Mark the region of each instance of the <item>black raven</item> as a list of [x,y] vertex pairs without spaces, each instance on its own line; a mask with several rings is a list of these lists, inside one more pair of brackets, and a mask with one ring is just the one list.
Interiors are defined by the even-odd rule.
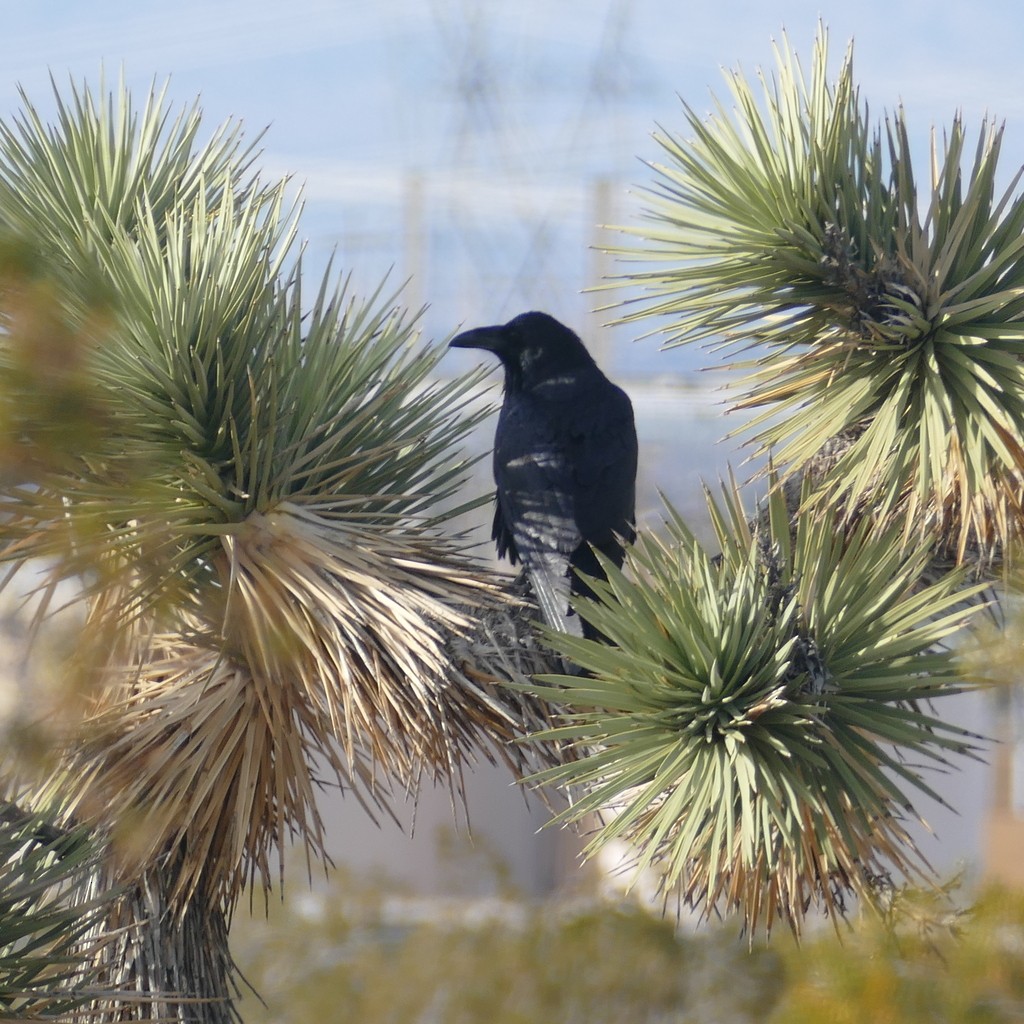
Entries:
[[451,347],[484,349],[500,357],[505,373],[504,398],[496,428],[493,464],[497,493],[492,535],[499,555],[524,564],[544,621],[552,628],[577,635],[597,636],[569,607],[570,594],[591,594],[573,570],[603,578],[594,548],[621,566],[624,556],[623,544],[635,539],[635,481],[638,453],[632,406],[626,393],[606,378],[575,333],[545,312],[526,312],[503,325],[481,327],[461,333],[450,342]]

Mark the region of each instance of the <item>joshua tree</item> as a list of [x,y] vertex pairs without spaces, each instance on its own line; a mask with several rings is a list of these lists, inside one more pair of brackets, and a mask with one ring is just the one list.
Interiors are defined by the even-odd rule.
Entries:
[[[999,133],[985,129],[966,185],[961,180],[963,133],[957,122],[936,158],[930,199],[918,195],[902,115],[875,131],[854,89],[849,55],[832,85],[821,38],[809,85],[786,50],[760,104],[742,77],[733,76],[736,114],[688,115],[690,140],[670,138],[637,257],[645,293],[628,318],[658,317],[673,344],[711,338],[749,350],[743,405],[766,407],[754,429],[776,465],[765,505],[745,509],[732,487],[710,505],[721,551],[708,553],[670,509],[664,530],[641,538],[624,573],[611,565],[579,610],[611,644],[536,630],[521,591],[472,561],[444,529],[467,466],[458,444],[475,422],[467,402],[479,378],[434,379],[441,348],[418,341],[414,322],[382,291],[363,303],[328,275],[309,296],[282,183],[263,183],[237,127],[226,126],[200,145],[198,108],[172,119],[158,94],[138,113],[127,95],[73,89],[48,128],[25,97],[22,118],[0,129],[0,225],[13,256],[3,274],[3,554],[16,576],[41,565],[39,621],[69,586],[85,621],[74,663],[86,710],[58,741],[55,769],[18,782],[17,799],[89,830],[105,854],[91,876],[92,896],[115,889],[93,934],[116,937],[94,952],[100,981],[151,1000],[98,1005],[109,1020],[149,1015],[219,1021],[232,1017],[227,925],[243,885],[271,887],[293,838],[314,858],[325,855],[316,795],[324,770],[372,811],[425,777],[452,780],[480,753],[568,791],[567,821],[596,811],[608,816],[592,845],[623,835],[689,904],[736,911],[749,928],[781,919],[798,931],[809,906],[840,915],[850,892],[872,900],[886,871],[926,872],[904,827],[927,778],[904,755],[937,761],[973,751],[975,738],[933,716],[922,702],[965,686],[944,643],[979,604],[969,576],[991,566],[1014,540],[1019,514],[1022,420],[1020,289],[1024,201],[993,194]],[[585,671],[554,676],[567,657]]]
[[476,376],[439,384],[431,375],[443,348],[417,344],[413,321],[381,293],[362,303],[328,280],[307,300],[282,183],[265,185],[251,169],[252,153],[230,125],[199,146],[197,108],[171,119],[159,95],[137,113],[123,90],[115,97],[74,90],[49,128],[26,99],[23,119],[0,130],[0,219],[11,254],[4,277],[4,552],[10,567],[42,567],[38,618],[44,620],[60,586],[72,586],[86,619],[72,663],[88,699],[84,718],[64,738],[56,766],[17,797],[92,828],[108,848],[93,888],[122,887],[104,927],[119,937],[100,950],[103,981],[153,996],[158,1016],[230,1017],[226,925],[243,884],[270,886],[291,839],[324,857],[316,794],[324,771],[368,806],[386,808],[392,787],[414,790],[423,776],[457,781],[469,752],[500,756],[519,768],[529,753],[507,743],[545,715],[538,700],[497,684],[546,664],[528,634],[526,614],[444,534],[440,502],[457,491],[468,463],[457,447],[476,419],[466,408]]
[[984,125],[970,167],[964,168],[965,135],[958,119],[933,153],[930,186],[920,187],[912,169],[910,135],[901,110],[875,128],[855,89],[850,49],[834,82],[827,75],[827,38],[821,29],[809,80],[787,44],[779,50],[776,76],[761,76],[761,97],[741,74],[729,75],[734,110],[719,102],[707,120],[686,107],[688,137],[661,136],[664,151],[639,243],[619,255],[640,264],[624,275],[642,294],[625,304],[625,320],[661,323],[671,345],[704,341],[729,354],[740,408],[763,410],[752,419],[753,440],[769,459],[770,498],[761,509],[744,509],[733,485],[709,503],[721,553],[706,552],[679,518],[670,514],[665,537],[643,538],[633,558],[634,581],[610,571],[599,606],[581,611],[616,643],[609,650],[567,639],[557,645],[589,672],[541,692],[574,710],[553,734],[580,756],[546,770],[541,778],[586,791],[563,819],[618,805],[591,845],[624,835],[695,905],[736,908],[750,925],[783,917],[797,930],[807,906],[840,912],[848,892],[873,900],[892,872],[928,874],[903,825],[914,818],[913,792],[937,796],[918,766],[970,753],[977,738],[926,713],[922,701],[969,686],[944,641],[981,605],[985,574],[1006,562],[1019,535],[1024,454],[1023,196],[996,192],[1000,131]]

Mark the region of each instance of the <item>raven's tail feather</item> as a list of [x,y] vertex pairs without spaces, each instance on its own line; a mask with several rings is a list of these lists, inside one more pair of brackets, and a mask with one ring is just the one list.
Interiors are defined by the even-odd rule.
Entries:
[[584,636],[582,619],[570,608],[571,583],[568,560],[563,556],[553,555],[531,565],[529,572],[530,583],[544,622],[552,629],[576,636]]

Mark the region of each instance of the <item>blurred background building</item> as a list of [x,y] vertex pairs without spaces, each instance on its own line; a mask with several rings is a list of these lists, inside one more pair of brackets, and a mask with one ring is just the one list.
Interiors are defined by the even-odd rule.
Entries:
[[993,696],[991,735],[996,744],[992,752],[992,762],[987,781],[987,806],[981,859],[986,877],[1024,889],[1024,687],[1018,684],[1013,689]]

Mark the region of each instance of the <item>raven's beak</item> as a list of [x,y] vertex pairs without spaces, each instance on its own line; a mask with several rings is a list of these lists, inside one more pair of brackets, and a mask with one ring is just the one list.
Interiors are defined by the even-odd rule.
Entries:
[[449,348],[475,348],[500,354],[505,344],[505,333],[503,325],[495,325],[475,328],[456,335],[449,343]]

